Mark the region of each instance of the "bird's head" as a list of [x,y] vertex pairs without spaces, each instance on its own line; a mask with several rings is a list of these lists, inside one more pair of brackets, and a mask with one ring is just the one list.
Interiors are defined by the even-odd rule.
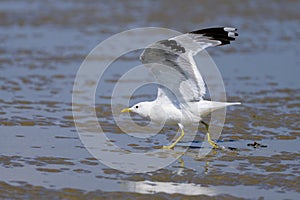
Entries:
[[135,113],[143,117],[149,117],[151,108],[152,107],[151,102],[140,102],[142,103],[138,103],[129,108],[125,108],[121,110],[122,113],[126,112],[130,112]]

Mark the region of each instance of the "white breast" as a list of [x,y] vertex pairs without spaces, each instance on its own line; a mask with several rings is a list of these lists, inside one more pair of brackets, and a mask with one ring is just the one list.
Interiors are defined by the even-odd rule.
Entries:
[[200,115],[197,114],[192,112],[192,108],[190,109],[183,109],[175,107],[174,104],[156,104],[158,105],[153,105],[153,106],[150,113],[150,119],[154,122],[161,124],[165,124],[169,125],[181,123],[181,124],[185,124],[198,123],[201,119]]

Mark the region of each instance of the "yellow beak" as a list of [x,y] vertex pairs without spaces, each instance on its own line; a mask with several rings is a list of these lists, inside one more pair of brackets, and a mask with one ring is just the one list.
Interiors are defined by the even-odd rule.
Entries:
[[131,112],[131,109],[129,108],[125,108],[121,110],[121,113],[127,112]]

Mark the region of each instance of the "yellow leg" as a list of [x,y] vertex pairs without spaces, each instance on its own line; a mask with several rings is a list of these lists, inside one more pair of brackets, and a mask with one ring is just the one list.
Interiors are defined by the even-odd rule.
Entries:
[[209,129],[209,125],[203,121],[200,122],[205,125],[207,132],[207,138],[208,142],[213,148],[217,149],[221,148],[212,140],[211,139],[210,134],[208,130]]
[[179,131],[181,128],[181,135],[177,138],[175,142],[170,145],[166,146],[163,146],[163,149],[173,149],[178,142],[183,138],[185,134],[183,128],[184,127],[180,124],[178,124],[179,126]]
[[212,139],[211,141],[210,134],[211,133],[207,132],[207,139],[209,143],[214,149],[218,149],[219,147]]

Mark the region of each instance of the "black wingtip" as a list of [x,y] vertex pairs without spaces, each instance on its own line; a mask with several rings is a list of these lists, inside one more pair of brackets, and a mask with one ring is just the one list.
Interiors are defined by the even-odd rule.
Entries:
[[230,40],[231,41],[235,40],[235,37],[239,35],[238,34],[237,32],[236,34],[237,28],[227,27],[216,27],[212,28],[202,29],[190,32],[192,34],[201,34],[201,35],[209,37],[210,39],[220,41],[221,43],[220,45],[230,44]]

